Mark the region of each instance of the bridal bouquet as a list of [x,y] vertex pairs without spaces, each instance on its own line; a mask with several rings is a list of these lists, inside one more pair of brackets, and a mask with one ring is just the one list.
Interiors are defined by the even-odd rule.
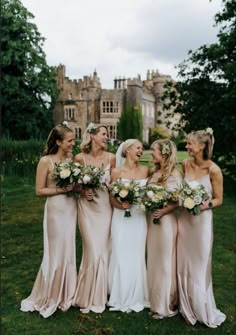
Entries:
[[[51,179],[56,181],[56,186],[63,188],[67,187],[68,185],[75,184],[77,183],[79,179],[82,172],[83,166],[78,163],[74,163],[71,159],[67,159],[67,160],[57,163],[54,164],[54,168],[52,172]],[[76,195],[76,191],[72,191],[65,193],[69,196]]]
[[[109,188],[113,197],[115,197],[118,201],[123,202],[128,201],[131,205],[136,204],[141,202],[141,200],[143,192],[143,187],[140,187],[139,182],[138,184],[135,180],[127,181],[122,181],[120,177],[112,183],[110,184]],[[129,217],[131,216],[130,209],[125,209],[125,212],[124,217]]]
[[[157,209],[161,209],[166,206],[167,206],[170,201],[174,201],[175,197],[170,194],[163,186],[155,184],[149,183],[151,184],[146,185],[144,195],[142,199],[141,208],[146,211],[149,212],[155,211]],[[153,220],[154,225],[155,224],[160,224],[159,219],[155,218]]]
[[101,188],[104,186],[103,179],[103,177],[105,173],[104,169],[88,165],[89,166],[84,166],[81,171],[80,177],[78,178],[77,182],[82,192],[82,190],[93,189],[93,190]]
[[200,206],[204,201],[209,200],[211,199],[211,195],[205,190],[204,186],[200,184],[196,184],[196,186],[192,186],[192,187],[187,183],[185,183],[180,193],[179,200],[180,205],[187,209],[189,211],[194,215],[198,215],[201,213]]

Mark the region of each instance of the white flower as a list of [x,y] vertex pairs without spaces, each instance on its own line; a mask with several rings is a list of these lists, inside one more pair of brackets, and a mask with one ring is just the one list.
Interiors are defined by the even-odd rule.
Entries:
[[74,176],[78,176],[80,174],[81,170],[78,168],[74,168],[73,170],[73,174]]
[[61,179],[65,179],[70,176],[71,173],[69,169],[63,168],[62,169],[60,172],[60,177]]
[[161,152],[164,156],[165,154],[169,155],[171,150],[170,147],[171,146],[167,143],[163,143],[161,150]]
[[68,129],[69,125],[67,121],[63,121],[62,124],[63,127],[67,127]]
[[207,127],[205,131],[207,132],[207,134],[212,135],[213,135],[213,129],[209,127],[208,128]]
[[154,195],[154,192],[150,190],[150,191],[147,192],[147,195],[149,199],[152,199]]
[[184,204],[183,204],[185,208],[190,209],[191,209],[195,206],[195,202],[192,200],[194,199],[192,199],[188,197],[188,199],[187,197],[184,201]]
[[86,184],[90,182],[91,181],[91,177],[88,175],[84,175],[83,179],[83,183]]
[[119,192],[119,196],[122,198],[125,198],[128,194],[128,190],[123,189]]
[[202,200],[202,197],[199,195],[195,195],[193,199],[196,205],[197,205],[201,204]]
[[130,182],[129,184],[128,182],[124,184],[125,189],[126,188],[129,188],[130,184]]

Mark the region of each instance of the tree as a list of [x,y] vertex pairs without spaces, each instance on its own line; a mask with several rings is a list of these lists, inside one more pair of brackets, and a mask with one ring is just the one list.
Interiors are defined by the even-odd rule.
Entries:
[[140,107],[132,107],[128,105],[126,105],[119,121],[117,128],[118,138],[121,140],[125,140],[131,138],[135,138],[141,140],[142,140],[143,124],[142,119],[142,115]]
[[236,117],[235,113],[236,99],[236,2],[233,0],[222,0],[223,10],[215,15],[215,25],[220,26],[218,36],[217,42],[209,45],[204,45],[194,52],[189,51],[189,58],[181,63],[178,67],[178,74],[181,80],[174,84],[168,83],[166,86],[166,91],[163,98],[169,100],[165,107],[167,108],[174,107],[174,113],[181,113],[181,121],[177,126],[187,132],[198,129],[203,129],[209,127],[213,127],[216,140],[214,152],[215,158],[224,169],[225,172],[230,171],[235,175],[236,154]]
[[47,65],[45,55],[43,48],[44,38],[40,36],[36,25],[30,21],[35,17],[21,4],[20,0],[2,0],[1,25],[1,65],[2,77],[1,84],[2,126],[2,134],[10,137],[14,139],[27,139],[33,137],[46,137],[52,125],[52,111],[58,94],[58,90],[56,82],[56,74],[52,68]]

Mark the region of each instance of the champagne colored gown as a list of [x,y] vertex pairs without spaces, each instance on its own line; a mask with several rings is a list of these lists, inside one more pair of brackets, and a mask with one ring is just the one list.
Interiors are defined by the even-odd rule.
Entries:
[[[150,309],[153,313],[157,313],[159,318],[170,317],[177,314],[178,295],[177,292],[176,254],[177,234],[177,217],[172,213],[168,213],[161,218],[159,224],[154,224],[152,215],[149,216],[148,223],[147,246],[147,273],[148,289],[150,304]],[[182,178],[179,176],[170,176],[167,180],[166,187],[169,191],[173,191],[179,188],[182,183]],[[155,183],[155,176],[159,173],[155,173],[149,183]]]
[[[213,329],[220,325],[224,321],[226,317],[216,306],[213,292],[211,271],[213,236],[213,214],[211,209],[202,211],[200,215],[195,216],[190,213],[186,209],[182,209],[178,220],[179,230],[177,245],[177,271],[180,306],[180,313],[193,325],[198,321]],[[192,181],[188,174],[187,161],[185,165],[185,179],[188,184],[193,187],[201,183],[209,193],[213,193],[209,173]]]
[[[111,255],[109,265],[109,290],[110,296],[108,304],[111,311],[116,311],[129,312],[133,311],[138,312],[142,311],[145,307],[149,307],[147,288],[145,256],[146,237],[147,231],[146,213],[134,205],[130,208],[131,217],[124,217],[125,211],[122,209],[114,208],[111,230]],[[143,187],[146,183],[146,179],[137,180]],[[125,183],[128,179],[123,179]]]
[[[108,285],[107,281],[108,273],[108,260],[110,236],[110,231],[112,212],[112,208],[110,204],[108,188],[106,187],[101,189],[96,190],[96,195],[92,201],[88,201],[85,197],[80,197],[78,204],[78,222],[83,246],[81,263],[77,279],[77,286],[75,295],[73,301],[73,305],[80,307],[81,312],[86,313],[92,311],[96,313],[102,313],[105,309],[107,301],[107,290]],[[110,180],[110,161],[105,169],[104,182],[105,184],[109,184]]]
[[[44,318],[51,316],[58,308],[64,311],[68,310],[72,303],[72,300],[75,292],[77,272],[76,267],[76,255],[75,244],[77,213],[77,207],[75,199],[64,194],[60,194],[54,196],[48,197],[45,204],[43,224],[44,230],[44,250],[43,259],[31,293],[29,297],[21,302],[21,311],[26,312],[38,311]],[[49,174],[48,183],[48,187],[56,187],[55,182],[51,180]],[[53,163],[51,159],[52,168],[53,170]]]

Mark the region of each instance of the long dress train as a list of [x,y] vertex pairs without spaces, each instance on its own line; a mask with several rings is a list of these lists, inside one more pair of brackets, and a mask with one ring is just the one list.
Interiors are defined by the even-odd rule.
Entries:
[[[110,296],[108,304],[110,306],[110,310],[115,311],[129,312],[132,311],[138,312],[149,306],[147,290],[146,268],[145,261],[145,249],[146,243],[147,225],[145,213],[134,205],[130,208],[131,217],[124,217],[124,210],[114,208],[111,230],[111,255],[109,265],[109,290]],[[138,181],[143,187],[146,183],[146,179],[138,180]],[[127,181],[127,179],[122,180]]]
[[[21,302],[21,311],[25,312],[32,311],[37,311],[45,318],[51,316],[58,308],[64,311],[68,310],[72,303],[72,300],[75,292],[77,271],[76,268],[76,259],[75,240],[77,216],[77,208],[75,199],[64,194],[48,197],[45,204],[43,224],[44,230],[44,250],[43,259],[31,293],[29,297]],[[48,186],[55,187],[55,183],[48,177]]]
[[[110,228],[111,224],[112,208],[110,204],[108,191],[107,187],[102,189],[96,190],[96,195],[92,201],[88,201],[85,197],[81,197],[78,202],[78,222],[83,245],[82,258],[77,281],[77,286],[72,305],[80,307],[81,312],[86,313],[92,311],[96,313],[102,313],[105,309],[107,301],[107,293],[108,285],[107,281],[108,273],[108,260],[110,236]],[[104,183],[108,184],[110,180],[110,162],[105,169]]]
[[[178,220],[179,228],[177,247],[177,270],[180,306],[180,311],[187,320],[193,325],[198,321],[212,328],[216,328],[224,321],[226,317],[216,306],[213,292],[211,268],[212,256],[213,234],[213,223],[212,210],[210,209],[203,211],[198,216],[194,216],[185,209],[182,209]],[[186,173],[185,179],[188,184],[194,186],[201,183],[210,194],[212,191],[209,174],[195,180],[191,180]]]

